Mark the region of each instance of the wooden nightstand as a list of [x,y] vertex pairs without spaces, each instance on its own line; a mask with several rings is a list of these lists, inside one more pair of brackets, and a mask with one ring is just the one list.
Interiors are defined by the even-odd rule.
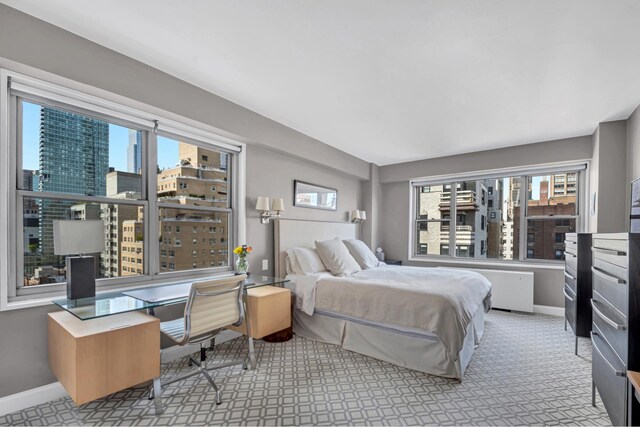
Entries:
[[[273,286],[262,286],[247,290],[247,307],[251,337],[255,339],[260,339],[266,336],[291,327],[291,293],[290,289]],[[238,327],[230,326],[227,328],[247,335],[245,323]]]
[[402,260],[386,259],[384,262],[388,265],[402,265]]

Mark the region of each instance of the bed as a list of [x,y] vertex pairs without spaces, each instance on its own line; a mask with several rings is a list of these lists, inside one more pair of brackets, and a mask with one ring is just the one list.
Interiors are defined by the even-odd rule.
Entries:
[[319,272],[311,274],[292,274],[287,266],[287,251],[292,248],[313,248],[316,241],[338,238],[347,240],[358,238],[355,224],[282,219],[275,222],[274,231],[276,262],[276,276],[285,276],[292,281],[288,285],[294,294],[293,330],[299,336],[340,346],[346,349],[398,365],[430,374],[461,380],[484,333],[484,314],[490,307],[490,283],[478,273],[463,270],[381,265],[354,273],[344,277],[337,277],[328,272]]

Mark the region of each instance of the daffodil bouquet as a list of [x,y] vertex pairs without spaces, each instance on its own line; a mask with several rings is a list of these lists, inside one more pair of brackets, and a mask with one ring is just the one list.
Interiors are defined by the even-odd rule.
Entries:
[[237,274],[244,274],[248,272],[248,266],[249,268],[248,262],[246,258],[248,254],[252,252],[252,246],[243,245],[237,247],[232,251],[236,254],[238,258],[236,262],[235,268]]
[[252,252],[252,246],[243,245],[237,247],[233,250],[234,254],[238,255],[240,257],[246,257],[246,255]]

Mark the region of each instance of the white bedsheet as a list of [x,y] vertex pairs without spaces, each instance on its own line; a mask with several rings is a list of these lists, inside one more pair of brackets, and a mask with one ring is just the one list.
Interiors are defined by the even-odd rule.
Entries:
[[347,277],[337,277],[324,273],[307,276],[286,276],[292,281],[290,287],[296,296],[296,307],[309,315],[317,308],[353,317],[386,324],[421,329],[438,335],[447,349],[450,355],[457,355],[462,348],[467,327],[478,310],[487,309],[490,301],[491,284],[485,277],[473,271],[415,267],[384,266],[361,271]]

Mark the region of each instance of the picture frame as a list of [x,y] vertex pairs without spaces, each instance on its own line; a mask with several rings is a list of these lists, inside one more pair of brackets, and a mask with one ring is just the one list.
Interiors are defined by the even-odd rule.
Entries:
[[299,207],[331,211],[337,211],[338,192],[337,189],[310,183],[298,180],[294,180],[294,195],[293,199],[295,207]]

